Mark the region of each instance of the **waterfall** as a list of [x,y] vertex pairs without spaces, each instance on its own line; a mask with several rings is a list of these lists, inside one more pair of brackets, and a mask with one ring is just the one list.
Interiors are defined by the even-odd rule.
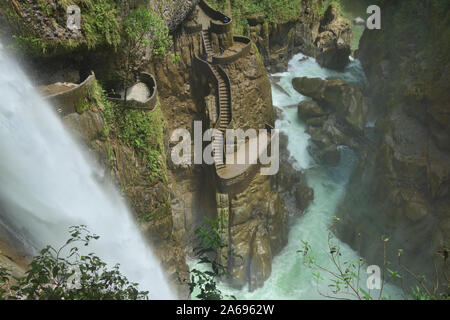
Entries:
[[141,235],[129,210],[118,192],[108,183],[98,181],[99,176],[105,175],[102,169],[91,163],[80,147],[64,128],[62,123],[50,105],[43,100],[17,64],[6,53],[0,43],[0,227],[13,235],[16,241],[30,253],[34,254],[48,244],[59,247],[68,239],[67,227],[75,225],[85,225],[101,238],[89,246],[88,250],[95,253],[111,266],[119,262],[121,271],[130,281],[139,283],[139,289],[149,291],[149,299],[171,299],[175,298],[167,283],[157,260]]

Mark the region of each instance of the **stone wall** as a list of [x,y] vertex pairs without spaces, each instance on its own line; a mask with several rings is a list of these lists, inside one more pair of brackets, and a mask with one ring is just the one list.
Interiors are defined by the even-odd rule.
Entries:
[[93,83],[95,80],[95,76],[96,75],[92,74],[80,84],[68,90],[58,93],[53,94],[45,97],[55,108],[59,115],[64,116],[76,112],[80,103],[88,94],[92,87]]

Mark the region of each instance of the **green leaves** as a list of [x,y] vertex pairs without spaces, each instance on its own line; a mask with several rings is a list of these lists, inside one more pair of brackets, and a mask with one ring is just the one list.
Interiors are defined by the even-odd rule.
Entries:
[[117,74],[121,81],[124,90],[134,83],[133,81],[149,59],[148,53],[152,56],[165,56],[168,50],[172,45],[172,40],[168,28],[159,17],[159,16],[150,9],[138,8],[130,11],[124,19],[121,31],[121,36],[124,40],[120,47],[118,61],[119,64]]
[[19,299],[58,300],[125,300],[148,299],[148,292],[139,291],[136,283],[130,283],[126,277],[121,274],[118,265],[109,269],[106,263],[93,253],[85,255],[80,255],[77,245],[89,246],[90,241],[100,239],[97,235],[91,234],[86,226],[74,226],[69,228],[70,237],[58,250],[51,246],[46,246],[31,262],[25,276],[14,278],[15,284],[11,284],[11,276],[8,270],[0,267],[0,299],[5,298],[13,300]]
[[138,9],[131,10],[129,15],[124,22],[124,34],[131,45],[146,47],[150,49],[154,54],[163,55],[165,54],[167,49],[172,45],[172,41],[169,35],[169,29],[154,12],[147,9],[138,8]]
[[398,271],[395,271],[388,268],[386,268],[389,277],[392,278],[402,279],[402,277]]
[[416,286],[411,288],[411,297],[415,300],[430,300],[431,298],[428,294],[423,291],[419,286]]
[[148,170],[148,177],[150,181],[167,181],[167,172],[165,155],[164,136],[164,130],[165,122],[159,103],[152,112],[115,107],[107,103],[102,113],[108,128],[108,133],[116,136],[122,141],[132,148],[143,160]]
[[108,0],[87,1],[87,9],[83,15],[83,22],[82,27],[87,43],[89,49],[94,48],[100,44],[104,43],[110,45],[116,49],[121,42],[120,27],[117,15],[118,15],[117,9],[114,1]]
[[[272,22],[283,23],[298,18],[302,7],[301,4],[301,0],[231,0],[232,12],[233,18],[235,25],[235,33],[243,33],[248,25],[247,18],[251,15],[257,13],[264,14],[266,22]],[[226,2],[221,0],[210,0],[207,2],[219,10],[224,12],[226,9]]]
[[[197,245],[194,249],[194,253],[198,259],[198,264],[204,265],[208,269],[204,271],[195,268],[190,271],[191,277],[189,284],[190,291],[192,294],[196,288],[199,292],[196,297],[202,300],[220,300],[224,298],[221,292],[217,287],[216,279],[223,277],[227,275],[227,267],[221,263],[232,257],[239,257],[230,250],[224,250],[228,247],[224,240],[226,234],[221,225],[219,219],[215,220],[206,218],[202,224],[195,232]],[[234,298],[232,295],[230,298]]]

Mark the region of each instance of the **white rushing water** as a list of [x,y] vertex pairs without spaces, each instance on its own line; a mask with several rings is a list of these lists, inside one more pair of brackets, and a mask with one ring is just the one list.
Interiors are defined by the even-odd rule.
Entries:
[[150,299],[171,299],[175,298],[166,281],[157,260],[141,235],[125,203],[115,188],[107,183],[99,181],[104,172],[92,164],[63,126],[61,121],[52,109],[40,96],[17,64],[7,57],[0,44],[0,222],[3,228],[9,230],[31,254],[48,244],[60,247],[68,238],[67,227],[75,225],[87,225],[89,229],[101,238],[89,245],[88,252],[93,252],[112,266],[119,262],[121,271],[130,281],[139,283],[139,289],[149,291]]
[[[298,54],[290,60],[288,71],[283,73],[273,74],[273,78],[280,78],[278,83],[285,92],[272,86],[273,104],[282,110],[282,119],[277,121],[276,127],[289,136],[288,149],[296,169],[305,171],[309,186],[314,189],[315,198],[305,214],[296,220],[290,229],[288,243],[281,253],[274,258],[271,275],[262,288],[250,293],[246,287],[242,290],[234,290],[221,283],[220,288],[225,295],[233,295],[239,299],[324,299],[323,294],[331,294],[328,287],[331,283],[325,272],[319,272],[325,280],[318,283],[312,274],[318,271],[305,267],[302,255],[298,251],[302,249],[302,240],[309,241],[317,264],[335,272],[335,268],[330,259],[328,241],[329,226],[333,223],[336,207],[345,194],[345,188],[357,158],[352,151],[346,148],[341,149],[341,164],[335,168],[326,168],[316,165],[308,153],[309,135],[305,133],[306,125],[298,119],[297,106],[300,101],[309,99],[296,92],[291,83],[293,77],[301,77],[340,78],[349,82],[357,83],[365,80],[364,74],[358,60],[353,60],[343,73],[321,68],[313,58]],[[335,238],[332,242],[340,247],[343,257],[342,261],[358,261],[358,254],[348,246]],[[397,289],[387,284],[382,296],[397,298]],[[362,270],[361,288],[369,292],[365,285],[365,266]],[[374,297],[378,297],[379,290],[370,292]]]

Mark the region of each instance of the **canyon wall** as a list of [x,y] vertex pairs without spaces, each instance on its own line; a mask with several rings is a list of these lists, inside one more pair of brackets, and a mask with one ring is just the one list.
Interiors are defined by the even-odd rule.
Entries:
[[338,227],[339,236],[355,248],[360,245],[362,255],[368,259],[370,264],[382,264],[382,234],[391,238],[388,244],[388,260],[395,264],[390,269],[399,269],[397,251],[403,248],[402,263],[416,273],[426,275],[430,288],[435,280],[435,264],[441,281],[441,289],[445,289],[445,273],[448,278],[449,268],[445,261],[448,251],[450,229],[449,174],[450,165],[449,150],[449,56],[449,1],[424,2],[420,1],[396,2],[382,1],[382,30],[366,30],[361,40],[358,54],[369,81],[368,94],[373,101],[372,108],[369,112],[376,117],[376,143],[364,149],[360,157],[360,161],[351,179],[346,197],[339,210],[340,216],[344,222]]

